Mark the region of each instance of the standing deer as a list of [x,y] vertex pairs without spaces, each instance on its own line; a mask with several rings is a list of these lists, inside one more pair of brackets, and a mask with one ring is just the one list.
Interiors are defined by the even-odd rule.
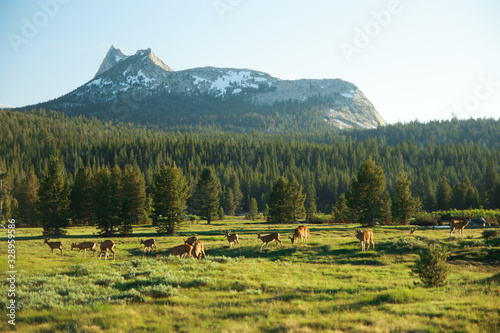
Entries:
[[44,238],[44,244],[47,244],[50,248],[51,249],[50,252],[52,254],[54,249],[59,249],[61,252],[61,256],[63,256],[62,242],[58,241],[59,242],[49,242],[50,238]]
[[[362,249],[363,252],[369,249],[370,243],[371,240],[372,248],[374,251],[374,242],[373,240],[374,236],[372,231],[370,230],[363,231],[359,230],[358,230],[355,236],[358,239],[361,241],[361,245]],[[368,244],[368,246],[365,250],[365,245]]]
[[260,248],[261,251],[262,249],[262,248],[265,244],[267,249],[268,245],[268,243],[274,241],[275,241],[277,246],[278,246],[278,243],[282,245],[280,246],[283,247],[282,243],[279,238],[280,238],[280,234],[278,233],[273,233],[269,235],[263,236],[262,237],[263,232],[259,233],[257,233],[258,238],[263,242]]
[[111,240],[107,240],[103,242],[100,245],[101,252],[100,253],[100,259],[102,259],[102,254],[105,253],[105,260],[107,260],[108,255],[109,257],[109,252],[113,253],[113,260],[115,260],[115,254],[114,250],[115,246],[115,242]]
[[225,235],[230,245],[230,249],[231,247],[232,249],[233,243],[237,243],[240,248],[239,238],[238,234],[235,233],[231,235],[230,234],[231,231],[230,230],[226,230],[225,233]]
[[[200,241],[199,240],[194,243],[192,253],[193,257],[197,258],[198,259],[205,258],[204,244]],[[187,242],[184,244],[188,244]]]
[[140,245],[144,244],[144,251],[145,253],[147,248],[148,250],[148,252],[157,251],[156,239],[150,239],[143,241],[141,238],[140,243]]
[[302,225],[295,229],[294,234],[292,237],[288,237],[292,240],[291,241],[293,245],[297,239],[300,238],[302,242],[306,242],[309,236],[310,231],[308,227],[304,225]]
[[181,244],[183,245],[179,245],[172,248],[170,254],[172,256],[178,255],[182,258],[187,256],[192,258],[192,254],[193,246],[192,246],[189,244]]
[[96,249],[97,243],[91,242],[82,242],[78,244],[72,242],[71,249],[72,250],[75,248],[79,249],[78,255],[77,255],[78,257],[82,249],[83,251],[84,249],[84,257],[86,257],[86,250],[88,249],[93,251],[93,257],[97,256],[96,255]]
[[455,220],[452,219],[449,225],[450,225],[450,237],[451,237],[454,230],[457,229],[459,233],[463,238],[463,229],[467,226],[470,221],[470,219],[465,221]]

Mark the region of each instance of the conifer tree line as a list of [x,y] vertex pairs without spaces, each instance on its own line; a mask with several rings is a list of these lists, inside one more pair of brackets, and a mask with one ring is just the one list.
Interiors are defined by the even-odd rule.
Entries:
[[[256,202],[258,213],[269,207],[268,218],[275,208],[271,204],[274,186],[283,182],[289,187],[300,188],[294,202],[300,207],[290,219],[309,218],[316,213],[334,213],[335,218],[347,221],[360,219],[360,211],[348,209],[356,202],[368,198],[356,198],[358,184],[363,178],[359,173],[363,164],[369,160],[382,171],[386,188],[381,192],[384,206],[371,213],[405,221],[408,213],[395,206],[399,204],[430,211],[453,208],[500,208],[500,187],[498,177],[500,161],[500,122],[492,119],[391,125],[380,129],[360,131],[322,131],[275,136],[257,132],[242,134],[203,129],[204,133],[159,131],[127,124],[104,123],[82,117],[70,118],[56,112],[37,111],[23,113],[1,110],[0,115],[0,165],[4,173],[2,202],[4,219],[16,216],[22,224],[42,226],[43,222],[39,217],[40,210],[35,204],[41,197],[38,189],[43,188],[45,176],[61,174],[64,179],[55,193],[68,193],[69,198],[61,208],[61,214],[68,210],[73,224],[97,223],[98,219],[107,223],[102,228],[103,233],[129,233],[131,224],[152,219],[155,225],[165,225],[161,232],[169,232],[167,213],[153,219],[155,180],[165,165],[178,168],[189,191],[185,205],[188,213],[197,213],[210,221],[224,214],[230,215],[249,212]],[[211,170],[207,177],[216,181],[212,190],[218,191],[218,207],[214,210],[198,195],[204,187],[197,188],[198,182],[207,168]],[[59,170],[50,170],[51,158],[58,158]],[[96,204],[88,203],[97,198],[103,198]],[[371,209],[370,201],[365,204]]]

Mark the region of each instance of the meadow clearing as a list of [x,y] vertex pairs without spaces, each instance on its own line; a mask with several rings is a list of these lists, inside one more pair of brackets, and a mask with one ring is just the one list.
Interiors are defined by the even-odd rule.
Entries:
[[[411,236],[409,226],[378,226],[370,229],[374,232],[375,251],[361,252],[360,242],[355,235],[360,226],[353,224],[311,224],[308,242],[291,244],[290,238],[298,224],[270,225],[260,221],[252,222],[233,217],[208,225],[204,222],[181,225],[176,236],[158,237],[152,226],[135,226],[133,238],[112,237],[116,244],[116,261],[93,258],[92,251],[87,251],[87,257],[70,250],[73,242],[91,241],[102,242],[93,227],[74,227],[68,229],[68,235],[53,240],[63,242],[64,257],[56,250],[50,255],[50,249],[44,242],[41,229],[16,228],[16,329],[23,332],[188,332],[443,332],[500,332],[500,238],[483,240],[482,229],[466,229],[464,238],[450,237],[449,229],[434,229],[420,228]],[[450,271],[444,287],[424,288],[418,277],[411,275],[411,267],[418,258],[418,252],[431,244],[442,244],[448,246]],[[200,260],[167,256],[170,249],[194,234],[204,243],[207,257]],[[8,285],[5,274],[0,290],[1,316],[0,331],[11,330],[6,313]],[[262,231],[266,235],[272,232],[280,232],[283,248],[272,242],[260,252],[261,241],[255,234]],[[155,237],[159,251],[145,255],[140,240]],[[231,249],[223,231],[228,229],[239,234],[241,246]],[[2,242],[0,266],[3,272],[7,271],[7,242]]]

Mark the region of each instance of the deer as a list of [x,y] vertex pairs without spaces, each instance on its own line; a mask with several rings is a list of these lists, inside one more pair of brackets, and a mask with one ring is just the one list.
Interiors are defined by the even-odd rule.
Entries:
[[52,254],[54,249],[59,249],[61,252],[61,256],[63,256],[62,242],[58,241],[59,242],[49,242],[50,238],[44,238],[44,244],[47,244],[50,248],[51,249],[50,252]]
[[72,242],[71,249],[72,250],[75,248],[79,249],[78,255],[77,255],[78,257],[82,249],[83,251],[84,249],[84,257],[86,257],[86,250],[88,249],[93,251],[93,257],[97,256],[96,255],[96,249],[97,243],[93,242],[82,242],[78,244]]
[[300,238],[302,242],[306,242],[309,235],[310,231],[308,227],[304,225],[302,225],[295,229],[294,234],[292,237],[289,237],[293,245],[298,238]]
[[410,234],[414,234],[417,229],[418,226],[416,224],[415,227],[412,229],[410,229]]
[[463,229],[467,226],[470,221],[470,219],[465,221],[455,220],[452,219],[449,225],[450,225],[450,237],[451,237],[454,230],[457,229],[459,233],[463,238]]
[[[356,236],[357,240],[358,238],[361,242],[362,252],[364,252],[369,249],[370,243],[371,240],[372,248],[374,251],[373,231],[369,230],[364,231],[358,230],[355,236]],[[365,250],[365,245],[368,244],[368,248],[366,249]]]
[[113,253],[113,260],[115,260],[115,254],[114,250],[115,246],[115,242],[111,240],[107,240],[103,242],[100,245],[101,252],[100,253],[100,259],[102,259],[102,254],[105,253],[105,260],[107,260],[108,255],[109,257],[109,252]]
[[[205,258],[206,255],[204,249],[204,244],[200,241],[199,240],[194,243],[192,253],[193,257],[197,258],[198,259]],[[187,244],[189,243],[184,243]]]
[[189,244],[186,243],[181,245],[176,246],[171,249],[170,256],[173,256],[178,255],[182,258],[187,256],[192,258],[193,257],[192,254],[193,246],[192,246]]
[[260,248],[261,251],[262,249],[262,248],[265,244],[267,249],[268,245],[268,243],[274,241],[275,241],[277,246],[278,246],[278,243],[282,245],[280,246],[283,247],[282,243],[279,238],[280,238],[280,234],[278,233],[273,233],[269,235],[263,236],[262,237],[263,232],[259,233],[257,233],[258,238],[263,242]]
[[141,239],[140,241],[140,245],[144,245],[144,251],[145,253],[147,248],[148,250],[148,252],[157,251],[157,246],[156,241],[155,239],[151,239],[145,240],[145,241]]
[[230,230],[226,230],[225,233],[225,235],[230,245],[230,249],[232,248],[233,244],[233,243],[237,243],[240,248],[239,238],[238,234],[235,233],[231,235],[230,234],[231,231]]
[[192,236],[187,239],[183,241],[185,242],[185,243],[190,245],[193,246],[194,246],[194,245],[198,240],[197,236]]

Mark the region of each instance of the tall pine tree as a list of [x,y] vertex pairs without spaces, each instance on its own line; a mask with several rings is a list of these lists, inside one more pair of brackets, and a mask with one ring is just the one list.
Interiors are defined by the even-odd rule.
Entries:
[[132,225],[140,222],[145,212],[146,204],[146,189],[144,177],[140,170],[137,166],[133,167],[132,165],[126,165],[121,176],[120,182],[121,211],[120,216],[121,220],[119,231],[122,236],[128,236],[132,235]]
[[39,185],[39,181],[34,172],[30,172],[21,182],[19,187],[19,191],[18,198],[19,208],[17,214],[19,218],[20,225],[32,227],[38,227],[40,226],[38,222],[36,214],[37,202],[39,199],[38,195]]
[[58,235],[62,235],[66,233],[66,229],[69,225],[69,220],[70,188],[66,180],[65,174],[62,163],[56,158],[52,158],[46,174],[41,180],[38,192],[39,201],[37,207],[38,217],[43,227],[43,234],[53,236]]
[[77,170],[70,197],[71,201],[70,206],[72,215],[73,223],[79,225],[88,225],[93,220],[92,191],[92,177],[89,168],[82,167]]
[[198,180],[194,195],[196,209],[199,216],[206,220],[209,225],[213,219],[217,217],[220,202],[219,196],[221,189],[220,181],[217,177],[213,168],[207,167],[203,169],[203,170]]
[[350,210],[354,213],[359,223],[371,225],[377,220],[383,220],[387,214],[387,203],[389,199],[389,195],[386,188],[385,176],[381,167],[377,166],[373,160],[370,158],[362,163],[357,173],[357,177],[353,180],[351,188],[346,196]]
[[186,203],[190,193],[190,189],[182,172],[174,163],[172,166],[163,165],[154,179],[151,195],[153,200],[153,212],[152,217],[158,233],[163,234],[174,234],[176,224],[181,223],[186,212]]
[[419,205],[420,199],[414,198],[412,195],[410,188],[411,182],[403,171],[397,177],[392,198],[392,203],[391,207],[392,217],[397,221],[402,223],[407,224],[409,220],[412,216],[419,209]]

